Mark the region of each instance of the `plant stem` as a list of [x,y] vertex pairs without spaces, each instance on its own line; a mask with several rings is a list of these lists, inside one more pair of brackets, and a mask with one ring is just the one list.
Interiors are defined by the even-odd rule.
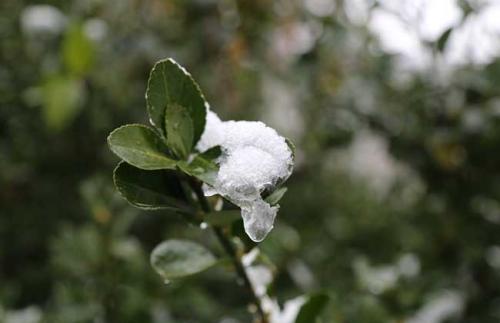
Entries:
[[[230,239],[220,227],[212,226],[215,235],[232,261],[237,274],[242,281],[245,287],[249,292],[253,302],[257,308],[257,312],[260,317],[260,323],[269,323],[267,316],[262,307],[261,300],[257,295],[238,254],[233,244]],[[203,212],[208,213],[212,211],[211,207],[203,192],[199,183],[193,181],[190,183],[200,203]]]

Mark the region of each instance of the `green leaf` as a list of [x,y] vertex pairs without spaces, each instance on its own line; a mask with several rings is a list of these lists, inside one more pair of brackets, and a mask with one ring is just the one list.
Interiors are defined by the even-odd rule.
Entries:
[[181,159],[186,159],[189,155],[191,151],[193,143],[193,123],[186,108],[183,107],[177,104],[169,104],[166,110],[165,123],[168,135],[167,142],[168,147]]
[[438,51],[443,52],[450,36],[453,30],[453,26],[452,28],[447,29],[438,39],[436,44]]
[[168,240],[158,245],[153,251],[150,258],[152,266],[161,277],[166,280],[170,280],[195,274],[205,270],[216,264],[217,261],[210,251],[203,246],[191,241],[183,240]]
[[124,162],[120,162],[114,171],[113,179],[116,187],[122,196],[130,203],[138,208],[150,210],[165,209],[169,209],[173,211],[181,211],[189,212],[190,208],[180,200],[172,196],[174,193],[169,182],[175,178],[169,177],[166,170],[143,170],[135,167]]
[[224,226],[229,225],[238,220],[241,219],[241,211],[239,210],[223,210],[225,211],[213,212],[209,213],[204,216],[204,222],[205,222],[213,226]]
[[77,115],[81,108],[85,93],[83,84],[80,80],[63,76],[54,76],[45,80],[41,87],[43,114],[44,120],[47,126],[51,130],[58,131],[69,125],[69,124]]
[[326,305],[329,299],[329,295],[322,293],[317,293],[319,294],[311,295],[309,298],[303,305],[300,310],[294,323],[309,323],[316,322],[321,313]]
[[222,150],[220,146],[215,146],[211,148],[200,154],[200,156],[201,156],[205,159],[214,161],[216,159],[222,154]]
[[90,39],[88,39],[81,25],[82,24],[73,24],[67,29],[62,46],[63,61],[68,72],[76,76],[80,76],[89,71],[93,64],[94,60],[94,46]]
[[216,146],[199,155],[196,155],[190,163],[183,161],[179,161],[178,165],[181,170],[189,175],[197,178],[205,183],[214,186],[219,168],[215,162],[215,159],[219,157],[221,153],[221,148],[218,146]]
[[200,88],[187,71],[173,60],[169,58],[156,63],[151,72],[146,93],[147,106],[150,119],[153,125],[159,129],[162,133],[168,137],[168,130],[165,126],[166,110],[175,104],[186,108],[193,123],[193,137],[190,147],[193,147],[198,141],[204,131],[206,115],[206,102]]
[[267,197],[265,199],[266,202],[273,206],[277,204],[279,204],[278,203],[284,195],[286,193],[287,189],[286,187],[281,187],[277,189]]
[[285,139],[286,143],[291,151],[292,153],[292,157],[293,161],[295,159],[296,149],[295,145],[293,143],[290,139],[286,138]]
[[108,137],[108,143],[111,150],[119,157],[128,163],[134,166],[145,170],[166,169],[175,169],[176,162],[166,155],[167,148],[160,137],[149,127],[137,124],[121,126],[114,130]]

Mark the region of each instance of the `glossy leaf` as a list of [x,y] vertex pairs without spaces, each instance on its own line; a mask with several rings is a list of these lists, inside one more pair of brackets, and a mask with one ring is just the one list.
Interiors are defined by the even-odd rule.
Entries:
[[190,147],[194,146],[201,136],[204,130],[206,115],[206,103],[199,87],[187,71],[172,59],[165,59],[156,63],[151,72],[146,93],[147,106],[150,119],[153,125],[168,137],[168,130],[165,126],[166,109],[178,105],[186,108],[193,124],[193,137]]
[[215,159],[221,154],[221,150],[219,146],[216,146],[199,155],[196,155],[190,163],[182,161],[178,162],[178,165],[180,169],[189,175],[195,177],[208,184],[214,186],[219,168],[215,162]]
[[320,294],[311,295],[307,301],[303,304],[296,318],[295,323],[311,323],[316,322],[327,303],[329,299],[328,295],[322,293],[318,293]]
[[164,169],[174,169],[176,162],[166,155],[167,148],[160,137],[151,128],[141,125],[133,124],[135,125],[125,125],[114,130],[108,137],[108,143],[111,150],[119,157],[128,163],[136,167],[147,170]]
[[284,195],[286,193],[287,189],[286,187],[281,187],[277,189],[267,197],[265,199],[266,202],[273,206],[279,203],[279,202]]
[[222,150],[220,146],[215,146],[211,148],[200,154],[204,159],[207,159],[213,161],[218,158],[222,154]]
[[154,210],[159,209],[169,209],[175,211],[188,211],[190,208],[178,199],[172,196],[173,194],[169,180],[175,180],[174,176],[169,178],[165,170],[143,170],[135,167],[124,162],[120,162],[115,169],[113,178],[116,187],[122,196],[131,204],[142,209]]
[[203,246],[191,241],[183,240],[168,240],[158,245],[153,251],[150,258],[151,264],[157,273],[165,280],[170,280],[180,278],[198,273],[205,270],[214,265],[217,261],[210,251]]
[[165,123],[168,135],[167,142],[168,147],[181,159],[186,159],[189,155],[191,151],[193,143],[193,123],[186,108],[183,107],[177,104],[172,104],[167,107],[165,118]]

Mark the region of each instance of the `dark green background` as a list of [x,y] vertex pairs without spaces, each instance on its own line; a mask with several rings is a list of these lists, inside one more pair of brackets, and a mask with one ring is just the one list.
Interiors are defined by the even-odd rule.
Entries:
[[[364,26],[350,24],[339,1],[335,13],[327,17],[314,16],[297,1],[132,0],[108,1],[47,1],[67,15],[66,28],[55,34],[30,34],[20,28],[20,15],[24,7],[37,1],[1,0],[0,5],[0,321],[14,311],[36,305],[44,322],[220,322],[224,317],[250,322],[245,306],[248,299],[229,272],[217,268],[195,277],[165,285],[149,266],[149,251],[165,238],[190,238],[212,246],[213,240],[209,233],[187,225],[181,218],[165,212],[147,212],[134,209],[117,195],[110,180],[116,160],[105,144],[108,132],[125,123],[147,123],[144,95],[149,72],[156,60],[172,56],[189,70],[200,85],[212,107],[224,119],[264,120],[294,141],[298,149],[298,161],[274,229],[261,246],[275,264],[278,274],[270,292],[282,302],[303,293],[324,290],[332,297],[322,317],[325,322],[405,322],[436,294],[452,290],[465,299],[462,313],[448,322],[487,323],[500,321],[500,152],[500,119],[499,108],[500,60],[481,67],[459,67],[445,83],[439,80],[434,71],[415,73],[402,82],[394,58],[381,52]],[[394,266],[403,255],[419,262],[418,274],[402,276],[391,286],[379,289],[362,282],[359,273],[364,264],[377,269]],[[320,27],[320,34],[310,48],[296,53],[289,47],[276,52],[277,38],[285,43],[298,22]],[[101,40],[91,41],[81,29],[94,17],[107,25],[107,32]],[[428,43],[437,60],[443,44]],[[353,151],[362,152],[353,163]]]

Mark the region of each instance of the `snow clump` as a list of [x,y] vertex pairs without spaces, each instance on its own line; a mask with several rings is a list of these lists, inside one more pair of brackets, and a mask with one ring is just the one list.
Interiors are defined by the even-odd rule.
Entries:
[[261,193],[266,190],[272,192],[275,187],[287,179],[292,172],[293,162],[292,152],[284,137],[280,136],[275,130],[258,121],[221,121],[216,114],[207,109],[206,123],[204,132],[196,147],[201,152],[216,146],[221,146],[222,153],[218,160],[219,170],[213,187],[206,185],[204,189],[207,196],[218,194],[222,195],[241,208],[245,231],[252,240],[258,242],[262,241],[272,228],[279,206],[272,206],[261,198]]

